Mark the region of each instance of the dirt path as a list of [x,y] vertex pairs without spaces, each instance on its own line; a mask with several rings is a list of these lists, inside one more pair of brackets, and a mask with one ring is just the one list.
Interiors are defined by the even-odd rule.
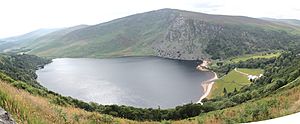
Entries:
[[236,70],[238,69],[236,67],[234,70],[239,73],[244,75],[249,76],[249,74]]

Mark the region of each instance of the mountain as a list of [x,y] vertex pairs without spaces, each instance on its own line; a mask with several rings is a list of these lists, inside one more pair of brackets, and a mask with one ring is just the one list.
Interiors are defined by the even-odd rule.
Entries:
[[299,26],[300,28],[300,20],[294,19],[280,19],[266,18],[262,18],[262,19],[270,21],[284,23],[296,26]]
[[0,39],[0,51],[9,51],[11,49],[17,49],[21,47],[21,44],[31,41],[39,37],[46,35],[55,31],[60,30],[58,29],[40,29],[33,31],[19,36],[11,37],[3,39]]
[[88,25],[79,25],[77,26],[66,28],[61,29],[54,32],[52,32],[48,34],[37,38],[27,43],[23,46],[27,46],[27,49],[32,49],[37,50],[41,49],[39,47],[51,45],[50,46],[52,45],[48,43],[52,43],[52,41],[58,41],[59,39],[59,38],[63,37],[69,33],[73,31],[88,27]]
[[[54,57],[94,57],[99,58],[103,57],[124,56],[142,56],[151,55],[177,59],[201,59],[205,58],[220,59],[228,58],[234,56],[259,52],[266,51],[287,49],[291,46],[294,46],[299,40],[300,28],[286,23],[275,23],[271,21],[247,17],[239,16],[213,15],[195,12],[171,9],[162,9],[133,15],[117,19],[111,21],[74,30],[61,33],[62,29],[34,40],[32,44],[28,44],[25,48],[30,49],[29,53],[41,56]],[[75,26],[68,29],[76,28]]]
[[32,39],[40,37],[55,31],[59,29],[39,29],[19,36],[16,36],[3,39],[2,40],[10,42],[17,41]]

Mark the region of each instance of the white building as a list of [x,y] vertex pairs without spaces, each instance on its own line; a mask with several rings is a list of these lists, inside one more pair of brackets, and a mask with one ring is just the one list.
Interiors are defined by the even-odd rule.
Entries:
[[254,80],[258,78],[258,76],[252,75],[248,75],[248,80]]

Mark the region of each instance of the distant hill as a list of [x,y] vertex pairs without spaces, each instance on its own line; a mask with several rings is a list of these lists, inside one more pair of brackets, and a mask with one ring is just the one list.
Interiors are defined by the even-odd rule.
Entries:
[[24,40],[26,40],[34,38],[40,37],[55,31],[60,30],[58,29],[39,29],[34,31],[18,36],[16,36],[3,39],[2,40],[10,42]]
[[133,15],[113,20],[108,22],[90,26],[78,26],[60,30],[54,32],[38,38],[34,40],[29,44],[24,45],[26,49],[32,49],[29,53],[42,56],[55,57],[94,57],[99,58],[103,57],[148,55],[152,55],[177,59],[201,59],[205,58],[222,59],[234,56],[239,55],[272,50],[287,49],[297,43],[299,38],[294,34],[300,34],[300,27],[285,23],[278,23],[261,19],[239,16],[213,15],[195,12],[171,9],[162,9]]
[[38,47],[48,46],[50,42],[52,45],[52,41],[56,41],[60,39],[59,38],[63,37],[69,33],[73,31],[78,30],[89,26],[87,25],[79,25],[77,26],[66,28],[61,29],[54,32],[52,32],[48,34],[37,38],[29,42],[28,42],[24,45],[22,46],[26,46],[26,48],[37,50],[41,48]]
[[279,22],[288,24],[296,26],[299,26],[300,28],[300,20],[294,19],[280,19],[266,18],[262,18],[262,19],[275,22]]
[[18,36],[16,36],[3,39],[0,39],[0,51],[9,51],[11,49],[17,49],[21,47],[21,44],[25,43],[29,41],[31,41],[35,39],[43,36],[56,31],[60,29],[39,29],[34,31]]

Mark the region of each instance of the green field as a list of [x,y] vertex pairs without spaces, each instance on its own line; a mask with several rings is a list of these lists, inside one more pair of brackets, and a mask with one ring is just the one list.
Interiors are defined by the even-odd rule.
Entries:
[[230,59],[232,60],[229,61],[234,62],[245,61],[249,59],[264,58],[271,58],[280,56],[282,52],[277,52],[273,53],[266,53],[252,54],[241,56]]
[[[238,90],[242,87],[251,83],[248,79],[247,75],[245,75],[235,71],[235,70],[232,70],[226,75],[222,77],[218,80],[217,80],[213,86],[212,90],[209,96],[211,98],[218,96],[220,96],[224,95],[223,92],[224,88],[226,88],[227,92],[233,92],[235,88]],[[239,68],[237,70],[251,75],[258,75],[263,73],[263,70],[261,69],[253,69]]]
[[[238,90],[242,87],[251,83],[248,79],[247,75],[245,75],[235,71],[236,70],[232,70],[226,75],[222,77],[218,80],[215,83],[209,96],[209,98],[225,95],[223,93],[225,87],[227,91],[228,92],[233,92],[235,88]],[[245,61],[250,59],[263,58],[269,58],[276,57],[280,56],[282,52],[278,51],[280,52],[268,53],[251,54],[237,57],[236,57],[229,60],[224,63],[236,63],[241,61]],[[238,68],[237,70],[246,74],[260,76],[258,75],[263,74],[263,70],[261,69],[252,69],[242,68]],[[217,65],[213,65],[211,66],[215,66]]]

